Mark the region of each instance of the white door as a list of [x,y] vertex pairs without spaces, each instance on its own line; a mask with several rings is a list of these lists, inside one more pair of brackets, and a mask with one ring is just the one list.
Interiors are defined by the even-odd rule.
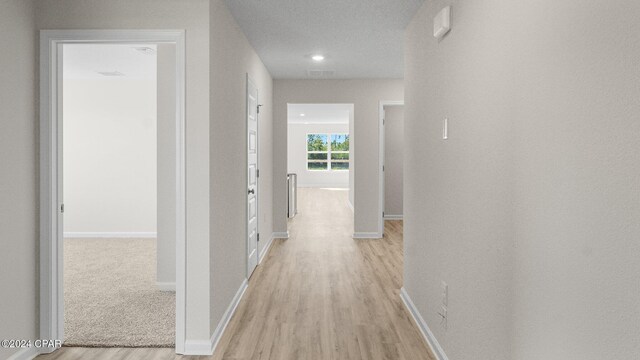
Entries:
[[258,89],[247,73],[247,146],[248,176],[247,199],[247,264],[248,268],[246,277],[250,277],[257,265],[258,261],[258,242],[259,238],[258,231],[258,149]]

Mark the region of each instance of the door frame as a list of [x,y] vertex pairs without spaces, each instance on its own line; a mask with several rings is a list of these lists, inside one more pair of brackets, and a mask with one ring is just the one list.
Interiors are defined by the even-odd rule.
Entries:
[[257,238],[256,253],[256,268],[260,262],[260,242],[259,238],[260,230],[260,218],[259,214],[260,196],[260,178],[259,174],[260,164],[260,153],[259,149],[260,143],[259,138],[260,120],[260,115],[259,90],[257,85],[249,73],[246,73],[246,88],[245,93],[246,109],[245,118],[246,148],[245,167],[247,171],[245,178],[245,201],[246,205],[245,214],[246,223],[245,228],[246,250],[246,279],[249,279],[253,273],[250,268],[249,251],[250,244],[249,235],[249,208],[246,197],[249,186],[249,175],[248,171],[249,155],[249,133],[248,129],[249,125],[249,84],[253,84],[257,91],[256,104],[257,108],[256,113],[256,192],[255,196],[256,208],[256,234]]
[[378,235],[381,239],[384,234],[384,213],[385,205],[384,201],[385,197],[385,175],[384,171],[385,155],[385,130],[384,126],[385,114],[384,108],[388,106],[404,106],[404,100],[399,101],[380,101],[379,104],[379,156],[378,155],[379,162],[378,166],[379,172],[379,192]]
[[[185,69],[186,59],[184,30],[40,30],[40,37],[40,295],[40,324],[39,335],[41,339],[64,339],[63,252],[62,218],[60,208],[62,204],[61,194],[62,180],[62,149],[60,145],[62,134],[62,114],[58,102],[60,98],[62,66],[60,47],[64,44],[96,44],[167,43],[176,45],[176,132],[175,167],[176,185],[175,193],[176,205],[176,336],[175,340],[177,353],[184,353],[186,332],[186,189],[185,89]],[[50,352],[56,349],[43,348],[41,352]]]

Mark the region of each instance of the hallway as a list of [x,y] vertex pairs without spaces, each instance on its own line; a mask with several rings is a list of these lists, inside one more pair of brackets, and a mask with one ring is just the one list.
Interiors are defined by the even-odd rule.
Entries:
[[[387,221],[384,240],[355,240],[351,238],[353,215],[347,204],[348,191],[344,190],[301,188],[299,192],[299,214],[289,222],[290,240],[274,240],[271,250],[251,278],[246,293],[215,351],[213,359],[294,359],[433,359],[418,329],[413,323],[399,296],[402,279],[402,221]],[[63,348],[53,355],[39,357],[39,359],[73,359],[83,356],[114,359],[135,358],[163,359],[182,358],[204,359],[208,357],[181,357],[173,354],[173,349],[99,349]]]
[[348,191],[343,190],[299,188],[299,213],[289,224],[290,240],[275,240],[267,257],[250,280],[250,286],[215,353],[215,359],[429,359],[427,347],[400,300],[399,291],[402,281],[402,226],[400,221],[392,222],[384,240],[353,240],[351,236],[353,229],[353,215],[347,204]]

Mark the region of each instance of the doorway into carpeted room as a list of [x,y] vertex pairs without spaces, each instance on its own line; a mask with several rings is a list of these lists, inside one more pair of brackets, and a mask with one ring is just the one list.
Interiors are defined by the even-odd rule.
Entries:
[[63,176],[63,241],[64,347],[175,347],[176,309],[175,276],[176,267],[175,212],[175,167],[170,153],[175,136],[171,126],[175,124],[174,75],[168,75],[175,66],[175,44],[130,44],[63,44],[62,128]]

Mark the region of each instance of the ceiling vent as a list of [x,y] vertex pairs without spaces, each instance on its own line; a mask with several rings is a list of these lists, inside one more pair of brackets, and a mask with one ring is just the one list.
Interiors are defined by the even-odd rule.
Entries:
[[312,78],[326,78],[331,77],[335,75],[335,71],[333,70],[308,70],[308,76]]
[[135,50],[143,54],[148,55],[152,55],[156,53],[156,51],[154,48],[145,46],[142,46],[138,47],[134,47]]
[[112,77],[120,77],[125,76],[124,74],[118,71],[114,71],[108,72],[110,71],[105,72],[101,72],[99,71],[96,73],[103,75],[103,76]]

